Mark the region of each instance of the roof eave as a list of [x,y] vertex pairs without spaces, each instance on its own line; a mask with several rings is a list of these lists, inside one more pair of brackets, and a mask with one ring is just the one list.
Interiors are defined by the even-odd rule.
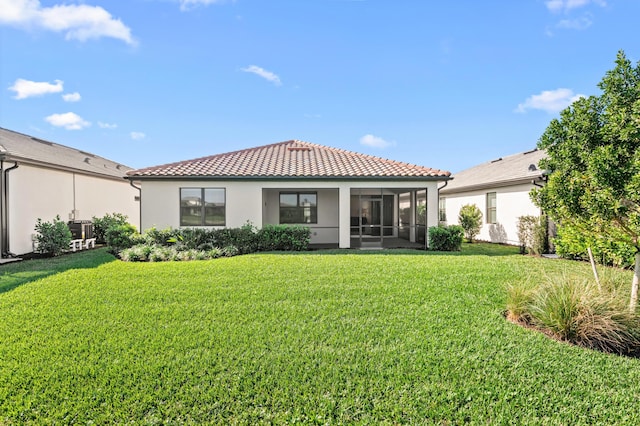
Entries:
[[443,188],[440,192],[445,195],[459,193],[468,192],[486,189],[494,188],[511,186],[521,184],[532,184],[533,181],[543,178],[543,174],[538,174],[540,175],[536,175],[525,177],[485,183],[472,185],[468,185],[459,187],[449,187]]
[[22,164],[45,168],[81,174],[91,176],[121,181],[126,178],[124,170],[121,176],[93,171],[86,170],[39,161],[14,155],[5,155],[1,156],[3,161],[15,161]]
[[232,180],[255,181],[284,181],[307,180],[322,181],[326,180],[335,181],[341,180],[346,181],[354,180],[355,181],[387,181],[391,180],[396,181],[447,181],[452,179],[452,177],[440,175],[434,176],[210,176],[194,175],[172,176],[155,176],[133,175],[127,175],[126,179],[139,181],[150,180],[178,180],[182,181],[189,180],[226,181]]

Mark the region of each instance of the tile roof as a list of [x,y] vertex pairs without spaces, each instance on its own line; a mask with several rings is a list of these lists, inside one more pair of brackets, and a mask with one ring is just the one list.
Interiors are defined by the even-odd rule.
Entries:
[[542,158],[546,157],[546,151],[534,149],[526,152],[507,156],[469,168],[453,175],[453,180],[449,182],[447,186],[439,191],[442,194],[462,192],[477,189],[527,182],[542,176],[542,170],[538,167],[538,163]]
[[2,128],[0,128],[0,157],[6,161],[15,161],[48,167],[68,170],[105,177],[123,179],[126,172],[132,170],[131,168],[96,155],[69,147]]
[[189,160],[135,170],[127,173],[129,177],[145,178],[196,177],[225,178],[345,178],[428,178],[445,180],[450,176],[450,172],[411,164],[296,140],[278,143],[226,153]]

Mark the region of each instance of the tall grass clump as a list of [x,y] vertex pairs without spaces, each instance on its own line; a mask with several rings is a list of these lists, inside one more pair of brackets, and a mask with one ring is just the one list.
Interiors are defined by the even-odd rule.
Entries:
[[562,277],[535,288],[529,288],[525,285],[512,285],[507,287],[507,319],[531,326],[559,340],[568,342],[586,348],[624,355],[640,356],[640,316],[629,311],[623,299],[618,297],[614,285],[608,285],[600,289],[586,281],[573,278]]

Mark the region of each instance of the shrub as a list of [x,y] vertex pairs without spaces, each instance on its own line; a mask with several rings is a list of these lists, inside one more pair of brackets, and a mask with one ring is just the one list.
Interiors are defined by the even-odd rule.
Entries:
[[219,247],[233,246],[237,249],[239,254],[246,254],[256,252],[258,248],[256,236],[257,229],[250,223],[248,222],[240,228],[225,228],[216,231],[214,240],[212,242],[214,246]]
[[507,299],[506,310],[508,319],[521,322],[528,324],[531,322],[531,317],[529,313],[529,307],[531,304],[534,292],[529,287],[529,286],[522,283],[512,284],[507,285]]
[[111,227],[123,225],[127,225],[127,216],[119,213],[114,213],[110,214],[106,214],[102,218],[94,217],[92,219],[94,231],[94,237],[96,238],[96,242],[102,244],[106,243],[105,235],[107,230]]
[[508,290],[507,298],[508,318],[531,324],[560,340],[567,341],[582,347],[620,354],[637,355],[640,351],[640,318],[629,311],[624,300],[615,297],[615,293],[606,289],[602,291],[587,282],[564,278],[557,281],[548,283],[533,289],[528,289],[524,286],[511,286]]
[[232,257],[237,255],[240,254],[238,248],[232,245],[228,245],[228,246],[223,247],[221,251],[222,255],[226,257]]
[[[210,229],[198,228],[168,229],[159,230],[155,228],[148,229],[142,237],[136,233],[134,227],[128,224],[112,227],[107,232],[107,244],[116,252],[129,249],[120,253],[123,260],[138,261],[150,260],[154,261],[175,260],[210,259],[223,256],[227,257],[264,250],[279,250],[298,251],[307,249],[310,239],[310,229],[305,227],[282,225],[267,225],[258,231],[252,224],[248,223],[239,228]],[[147,254],[143,253],[134,245],[142,244],[152,248]]]
[[175,259],[177,257],[177,253],[175,249],[171,247],[159,246],[154,246],[152,251],[149,255],[149,261],[156,262],[170,261]]
[[448,226],[429,227],[429,249],[436,251],[460,251],[463,239],[463,228],[458,225],[452,225]]
[[480,231],[482,224],[482,213],[478,207],[474,204],[468,204],[461,207],[458,218],[459,225],[461,226],[464,231],[464,235],[469,243],[472,243],[474,238]]
[[154,249],[154,246],[143,244],[139,244],[125,249],[120,252],[120,258],[124,261],[148,261],[150,256]]
[[604,265],[624,268],[628,268],[634,265],[636,248],[631,244],[619,241],[609,236],[590,233],[570,224],[563,223],[558,225],[557,236],[554,240],[555,248],[558,255],[564,258],[576,260],[588,260],[587,248],[591,248],[596,262]]
[[70,243],[72,239],[72,235],[66,223],[62,222],[58,214],[51,222],[43,222],[39,217],[35,226],[36,236],[37,251],[41,253],[47,254],[52,256],[56,256],[69,249]]
[[310,240],[310,230],[308,227],[283,225],[266,225],[256,233],[258,251],[271,251],[275,250],[286,251],[300,251],[307,250]]
[[536,255],[542,254],[548,251],[547,226],[547,221],[546,216],[537,217],[537,216],[529,215],[518,217],[517,229],[517,233],[521,246],[521,252]]
[[134,246],[139,240],[136,229],[133,225],[127,223],[123,225],[117,225],[107,228],[105,235],[105,242],[114,252],[118,253],[127,248]]

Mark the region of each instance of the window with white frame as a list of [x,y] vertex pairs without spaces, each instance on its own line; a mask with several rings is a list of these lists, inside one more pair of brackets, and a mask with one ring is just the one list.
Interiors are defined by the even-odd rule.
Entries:
[[486,223],[491,224],[497,224],[497,201],[496,192],[491,192],[486,194]]
[[446,198],[444,197],[440,197],[439,200],[439,221],[442,222],[446,222],[447,218],[446,217]]

